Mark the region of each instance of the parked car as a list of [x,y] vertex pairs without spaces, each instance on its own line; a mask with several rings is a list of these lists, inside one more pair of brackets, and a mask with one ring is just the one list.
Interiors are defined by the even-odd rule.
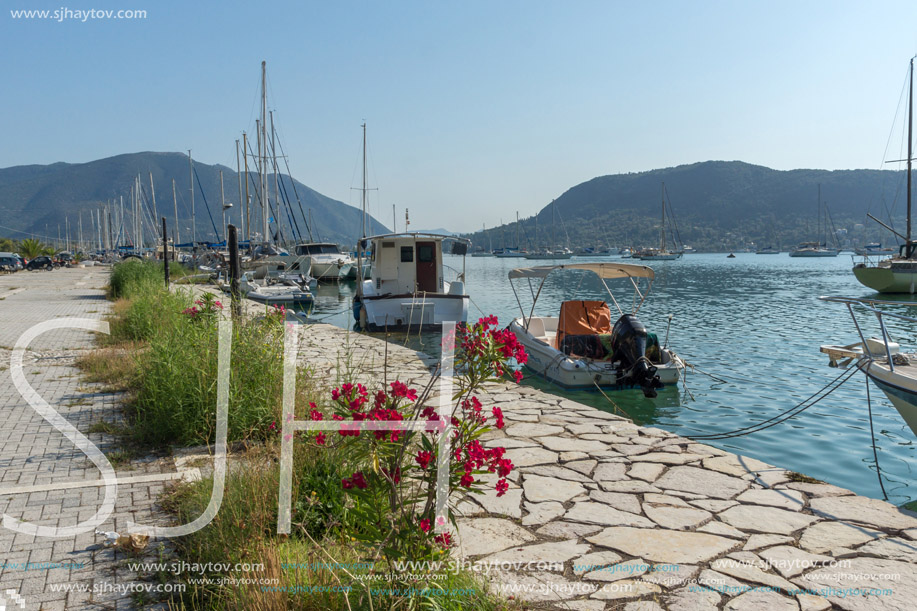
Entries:
[[0,252],[0,271],[9,272],[14,272],[20,270],[20,262],[18,257],[14,253],[4,252]]
[[29,261],[25,269],[32,270],[37,270],[41,269],[50,270],[54,267],[54,261],[48,256],[39,256]]

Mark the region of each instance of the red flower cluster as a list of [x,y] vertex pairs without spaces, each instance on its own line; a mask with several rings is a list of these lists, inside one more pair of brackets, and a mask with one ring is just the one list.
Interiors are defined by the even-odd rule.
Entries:
[[443,550],[450,548],[452,545],[452,539],[450,533],[443,533],[434,537],[434,541],[441,546]]
[[[491,367],[497,376],[504,376],[504,362],[487,356],[491,347],[504,359],[515,359],[516,363],[521,366],[526,363],[528,358],[524,348],[518,340],[513,332],[508,329],[497,329],[498,319],[492,315],[481,318],[475,325],[463,327],[460,345],[467,358],[473,360],[484,357],[491,361]],[[521,371],[517,370],[512,372],[517,383],[521,382],[523,376]]]
[[417,399],[417,394],[415,390],[411,389],[405,384],[399,381],[395,381],[390,384],[392,390],[390,395],[394,398],[405,398],[409,401],[413,401]]
[[427,451],[420,451],[415,458],[415,460],[423,470],[427,469],[434,456],[431,452]]
[[504,418],[501,408],[495,406],[492,410],[493,415],[495,419],[495,426],[499,429],[503,429],[505,425]]
[[333,389],[331,395],[333,400],[340,404],[342,407],[346,407],[354,411],[358,411],[368,400],[368,391],[360,384],[355,385],[347,383],[342,385],[340,388]]
[[464,474],[460,480],[460,485],[467,488],[474,483],[473,471],[485,469],[492,473],[496,472],[501,479],[497,483],[498,496],[502,496],[508,487],[504,478],[512,471],[513,465],[511,460],[503,457],[505,451],[504,447],[484,448],[478,439],[469,442],[462,447],[456,447],[454,455],[455,460],[463,463]]
[[342,487],[345,489],[351,489],[355,488],[362,489],[366,489],[368,485],[362,472],[355,472],[351,477],[342,479]]

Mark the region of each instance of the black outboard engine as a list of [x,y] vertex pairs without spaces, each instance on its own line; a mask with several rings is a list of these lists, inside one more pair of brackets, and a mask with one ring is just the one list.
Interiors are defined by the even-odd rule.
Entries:
[[663,386],[656,374],[657,370],[645,356],[647,343],[647,331],[643,324],[632,314],[624,314],[615,324],[612,330],[611,344],[613,349],[614,358],[621,361],[622,370],[621,381],[625,381],[642,387],[645,397],[652,398],[657,396],[656,389]]

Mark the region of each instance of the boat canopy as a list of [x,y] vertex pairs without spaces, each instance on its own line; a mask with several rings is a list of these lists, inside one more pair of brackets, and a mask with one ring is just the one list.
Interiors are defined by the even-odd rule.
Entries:
[[646,278],[652,280],[655,272],[649,267],[635,264],[602,262],[600,263],[586,263],[551,266],[541,266],[525,268],[517,268],[510,271],[508,275],[509,279],[528,278],[544,278],[555,270],[568,269],[591,271],[603,279],[636,278]]
[[[637,264],[606,262],[595,262],[548,266],[539,266],[513,269],[508,274],[511,286],[521,311],[525,326],[534,314],[534,309],[548,276],[553,272],[559,270],[580,270],[594,273],[602,282],[610,299],[622,316],[626,312],[607,284],[606,280],[625,279],[630,281],[634,291],[630,313],[635,314],[640,309],[651,289],[655,274],[652,268]],[[513,280],[526,279],[533,300],[527,317]]]

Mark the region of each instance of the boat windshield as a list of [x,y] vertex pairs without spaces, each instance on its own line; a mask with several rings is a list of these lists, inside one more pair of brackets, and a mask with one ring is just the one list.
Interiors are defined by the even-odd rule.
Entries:
[[297,246],[297,255],[340,254],[341,252],[337,245],[333,244],[301,244]]

